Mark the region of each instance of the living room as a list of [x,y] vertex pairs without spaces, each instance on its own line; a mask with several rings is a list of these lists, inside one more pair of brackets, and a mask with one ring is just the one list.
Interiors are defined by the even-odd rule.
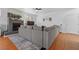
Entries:
[[[63,49],[79,49],[78,47],[76,47],[78,44],[77,45],[75,40],[73,43],[76,45],[73,45],[73,48],[72,48],[72,44],[71,43],[69,47],[67,44],[69,42],[70,44],[70,42],[72,43],[72,40],[70,41],[67,41],[66,45],[68,46],[66,48],[65,45],[64,46],[64,48],[63,47],[62,45],[64,44],[61,39],[58,42],[59,37],[58,39],[55,39],[58,37],[59,33],[61,33],[60,35],[64,33],[66,33],[66,35],[68,35],[67,33],[71,34],[69,36],[71,37],[78,35],[79,35],[79,20],[78,22],[79,15],[78,17],[79,13],[79,9],[77,8],[0,8],[0,28],[1,36],[7,36],[9,39],[10,40],[13,42],[16,48],[14,49],[25,50],[38,50],[43,49],[45,50],[50,49],[54,50],[52,49],[61,49],[59,50]],[[62,43],[62,44],[55,43],[56,41],[57,40],[57,42]],[[75,37],[74,38],[73,40],[77,38],[78,40],[78,37],[75,38]],[[66,37],[65,35],[64,37]],[[67,39],[69,39],[68,37]],[[73,34],[75,35],[72,35]]]

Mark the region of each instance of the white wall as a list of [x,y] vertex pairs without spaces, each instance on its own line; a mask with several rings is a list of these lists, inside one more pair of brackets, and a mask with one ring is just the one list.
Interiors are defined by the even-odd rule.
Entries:
[[7,18],[7,13],[6,15],[7,11],[7,10],[4,9],[6,8],[0,8],[1,12],[0,17],[0,25],[5,25],[5,30],[7,30],[7,23],[8,25],[7,21],[8,23]]
[[1,12],[0,19],[0,24],[7,24],[7,21],[6,18],[7,20],[6,16],[8,15],[5,14],[7,10],[3,9],[5,8],[1,9],[0,7]]
[[[49,27],[54,25],[58,25],[62,24],[62,20],[61,20],[63,13],[64,12],[60,13],[62,12],[56,13],[51,12],[53,13],[41,14],[43,15],[38,15],[37,20],[38,27],[39,26],[44,25],[45,26]],[[52,19],[52,21],[49,21],[49,17],[53,18]],[[43,21],[43,19],[44,18],[47,20]],[[40,25],[40,24],[41,24],[42,25]]]
[[63,23],[62,28],[62,32],[73,33],[79,34],[79,9],[72,9],[74,10],[69,11],[63,15],[63,19],[62,17]]
[[[70,33],[74,33],[78,34],[79,32],[79,9],[78,8],[76,9],[76,8],[71,10],[67,11],[62,12],[64,11],[60,12],[55,12],[57,13],[53,12],[49,13],[40,15],[37,17],[37,22],[38,26],[44,25],[48,27],[54,25],[61,25],[62,23],[61,30],[59,31]],[[43,18],[47,19],[47,18],[51,17],[52,17],[52,21],[51,22],[47,20],[43,22]]]

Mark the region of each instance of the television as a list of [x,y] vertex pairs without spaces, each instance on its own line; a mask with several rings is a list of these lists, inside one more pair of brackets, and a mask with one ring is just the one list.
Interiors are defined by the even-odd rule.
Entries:
[[34,21],[27,21],[27,25],[34,25]]

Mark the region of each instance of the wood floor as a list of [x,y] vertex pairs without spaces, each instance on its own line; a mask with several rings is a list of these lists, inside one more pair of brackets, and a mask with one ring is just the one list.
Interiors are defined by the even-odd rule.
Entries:
[[17,49],[15,45],[14,43],[13,45],[13,41],[12,43],[8,37],[0,36],[0,50],[16,50]]
[[79,50],[79,35],[68,33],[59,33],[59,35],[57,37],[54,42],[49,49],[50,50]]
[[[50,50],[79,50],[79,35],[68,33],[59,33],[57,37],[54,42],[54,44],[53,42],[49,49]],[[15,45],[15,44],[12,43],[8,37],[0,37],[0,50],[16,50],[17,49]]]

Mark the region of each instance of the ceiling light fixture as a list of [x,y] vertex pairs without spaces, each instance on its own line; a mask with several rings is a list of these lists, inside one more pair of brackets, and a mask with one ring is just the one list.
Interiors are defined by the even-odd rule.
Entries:
[[42,10],[42,8],[34,8],[34,10]]
[[41,13],[42,9],[43,8],[33,8],[35,14],[37,14]]

